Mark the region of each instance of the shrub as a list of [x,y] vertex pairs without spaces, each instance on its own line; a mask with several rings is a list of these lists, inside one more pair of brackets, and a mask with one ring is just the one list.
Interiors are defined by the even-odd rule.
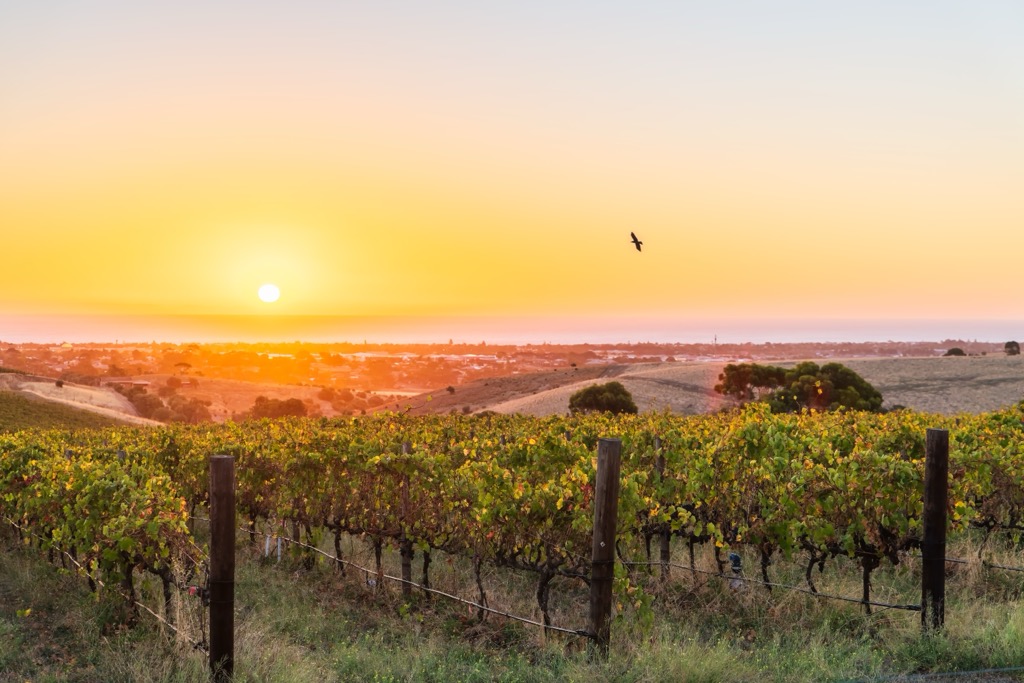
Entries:
[[638,409],[630,393],[621,383],[613,381],[605,384],[589,386],[576,392],[570,397],[569,408],[572,413],[583,412],[610,412],[614,414],[638,414]]

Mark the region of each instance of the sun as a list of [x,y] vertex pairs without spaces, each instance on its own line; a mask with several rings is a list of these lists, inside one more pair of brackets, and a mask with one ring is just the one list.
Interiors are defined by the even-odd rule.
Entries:
[[266,303],[272,303],[278,300],[280,296],[280,289],[275,285],[271,283],[267,283],[260,286],[258,290],[258,296],[260,300]]

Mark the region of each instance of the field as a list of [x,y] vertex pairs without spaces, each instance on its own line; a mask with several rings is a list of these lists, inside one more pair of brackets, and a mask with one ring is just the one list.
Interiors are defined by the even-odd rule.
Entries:
[[[413,414],[492,411],[540,416],[566,413],[570,394],[590,384],[614,380],[622,383],[630,391],[641,412],[666,410],[679,414],[696,414],[715,411],[729,403],[713,390],[726,361],[684,362],[600,365],[488,378],[453,387],[453,394],[442,388],[385,404],[382,409]],[[946,415],[984,412],[1008,406],[1024,399],[1024,356],[991,355],[962,357],[814,359],[817,363],[842,362],[873,384],[884,395],[886,407],[903,406],[917,411]],[[210,402],[210,411],[217,422],[250,409],[258,396],[280,399],[297,398],[311,404],[318,413],[330,417],[337,414],[330,404],[317,398],[319,387],[258,383],[197,377],[198,386],[179,388],[180,395]],[[113,389],[68,385],[58,389],[52,380],[0,373],[0,387],[138,424],[149,423],[136,415],[131,405]],[[167,374],[138,377],[156,388],[167,382]],[[756,361],[787,366],[797,361]]]
[[[572,393],[592,383],[614,380],[622,383],[631,393],[641,412],[666,410],[681,414],[697,414],[716,410],[727,403],[713,388],[726,362],[673,362],[572,369],[482,381],[456,388],[456,393],[434,392],[428,404],[425,395],[410,400],[416,407],[413,413],[446,412],[469,404],[474,412],[484,410],[540,416],[565,413]],[[946,415],[984,412],[1008,406],[1024,399],[1024,356],[987,355],[966,357],[814,359],[817,363],[840,362],[854,370],[882,392],[886,407],[901,405],[918,411]],[[794,365],[794,361],[762,361],[769,364]]]
[[[667,589],[654,586],[655,621],[640,631],[621,624],[614,626],[610,661],[589,660],[579,639],[555,635],[545,637],[539,628],[491,616],[479,622],[474,611],[439,600],[403,599],[396,584],[376,592],[360,571],[341,576],[322,561],[311,569],[286,550],[280,564],[240,538],[236,595],[236,681],[331,682],[590,683],[796,683],[849,682],[1008,683],[1019,680],[1014,671],[964,676],[914,675],[918,673],[1017,667],[1024,657],[1024,612],[1019,579],[974,567],[954,574],[948,587],[947,628],[943,633],[922,638],[915,613],[880,611],[866,616],[858,605],[816,602],[808,596],[754,587],[738,592],[704,577],[695,580],[679,569]],[[30,549],[18,549],[7,531],[0,535],[0,681],[188,683],[208,680],[205,655],[143,613],[135,627],[120,627],[113,604],[95,599],[81,578],[55,568]],[[531,582],[522,576],[487,571],[484,578],[495,606],[537,618]],[[472,594],[474,581],[469,565],[444,563],[445,570],[435,575],[436,588]],[[818,585],[824,591],[856,596],[859,582],[856,566],[828,570]],[[884,571],[875,580],[890,596],[913,595],[913,578],[904,571]],[[204,632],[195,604],[182,599],[176,618],[186,637],[199,640]],[[577,590],[558,603],[557,619],[575,622],[586,607],[586,594]],[[371,565],[372,549],[355,537],[343,542],[347,558]],[[384,557],[388,574],[398,574],[398,554],[388,552]],[[950,554],[971,555],[974,544],[952,546]],[[714,559],[701,551],[697,566],[711,569]],[[1015,562],[1017,554],[1001,549],[995,558]],[[799,583],[799,567],[778,578]],[[143,599],[157,607],[156,586]]]

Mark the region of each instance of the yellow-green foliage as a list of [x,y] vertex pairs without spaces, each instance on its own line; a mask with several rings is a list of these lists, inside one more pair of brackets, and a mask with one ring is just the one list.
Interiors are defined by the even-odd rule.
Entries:
[[[177,544],[187,543],[183,511],[206,500],[208,455],[227,452],[237,458],[238,510],[243,517],[276,525],[293,522],[315,533],[366,535],[395,546],[405,538],[420,546],[473,556],[490,563],[547,572],[588,573],[597,439],[607,435],[623,439],[619,534],[625,543],[665,529],[690,540],[733,548],[749,545],[762,553],[840,555],[880,560],[919,544],[925,434],[928,427],[951,430],[951,534],[971,525],[1016,526],[1024,515],[1024,468],[1017,445],[1024,441],[1021,406],[983,415],[947,418],[908,412],[881,414],[846,411],[774,415],[761,405],[730,413],[684,417],[665,414],[552,417],[494,416],[488,417],[379,415],[353,419],[291,419],[78,432],[26,432],[1,439],[3,513],[30,524],[44,538],[92,549],[95,561],[157,563]],[[664,458],[663,475],[655,472],[658,458]]]

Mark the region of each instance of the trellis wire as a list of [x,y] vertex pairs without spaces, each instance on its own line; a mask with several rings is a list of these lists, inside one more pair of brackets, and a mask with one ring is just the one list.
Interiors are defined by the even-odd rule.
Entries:
[[[197,641],[185,634],[180,633],[179,629],[141,602],[130,597],[118,589],[113,589],[126,600],[143,609],[177,634],[185,638],[196,649],[207,651],[207,645],[205,641],[205,632],[203,640]],[[94,581],[99,587],[110,590],[102,580],[92,574],[67,551],[55,544],[60,553],[67,558],[88,578]],[[4,516],[5,520],[20,531],[41,541],[51,543],[52,542],[19,525],[8,517]],[[200,620],[205,622],[205,616]],[[175,586],[181,591],[181,587]]]
[[[986,568],[997,569],[1014,572],[1024,572],[1024,567],[1005,565],[990,562],[983,560],[977,561],[959,558],[947,558],[943,560],[948,563],[957,564],[968,565],[977,563]],[[911,554],[906,556],[911,559],[921,559],[921,555]]]
[[[801,592],[818,598],[845,601],[863,605],[867,605],[909,611],[921,611],[921,605],[900,605],[888,603],[884,603],[822,593],[798,586],[769,582],[747,577],[737,576],[729,576],[721,573],[698,569],[674,563],[667,563],[669,566],[706,575],[713,576],[732,581],[734,580],[748,583]],[[627,566],[664,566],[666,563],[658,562],[627,562],[622,563]]]
[[[472,607],[530,625],[543,627],[546,631],[551,631],[591,638],[594,634],[584,629],[569,629],[550,625],[506,612],[500,611],[440,590],[426,587],[421,584],[384,573],[383,578],[399,583],[405,584],[431,594],[435,594]],[[378,576],[377,572],[350,561],[339,558],[316,547],[287,537],[274,534],[273,538],[302,547],[307,548],[335,562],[340,563],[369,575]],[[238,527],[241,532],[250,533],[250,528]],[[194,519],[210,522],[206,518],[194,517]]]

